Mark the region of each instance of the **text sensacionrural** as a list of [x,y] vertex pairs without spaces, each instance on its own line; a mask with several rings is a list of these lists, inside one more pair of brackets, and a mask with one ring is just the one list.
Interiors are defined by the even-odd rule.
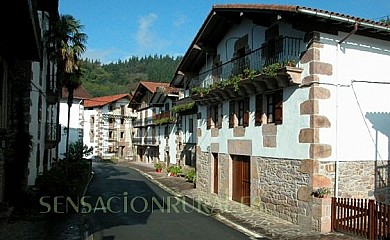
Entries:
[[94,213],[98,212],[109,213],[126,213],[130,212],[137,213],[143,213],[157,211],[165,213],[174,213],[172,212],[181,213],[179,212],[189,213],[193,211],[200,211],[208,213],[211,213],[211,210],[202,204],[193,202],[188,204],[182,197],[168,196],[163,198],[153,197],[148,198],[140,196],[130,197],[126,191],[122,195],[118,196],[104,197],[101,196],[97,197],[85,196],[81,197],[55,196],[44,196],[39,199],[39,203],[43,208],[40,213],[66,213],[70,212],[83,213]]

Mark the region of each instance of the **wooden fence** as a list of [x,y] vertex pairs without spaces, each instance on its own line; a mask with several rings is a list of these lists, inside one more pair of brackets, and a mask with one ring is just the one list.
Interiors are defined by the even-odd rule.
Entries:
[[332,218],[332,230],[337,231],[344,232],[360,236],[369,239],[382,239],[380,240],[390,239],[390,206],[374,201],[376,200],[343,198],[332,198],[331,216]]

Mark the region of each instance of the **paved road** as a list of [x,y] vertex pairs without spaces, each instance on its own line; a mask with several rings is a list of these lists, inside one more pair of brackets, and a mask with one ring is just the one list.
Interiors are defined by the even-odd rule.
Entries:
[[[99,240],[144,239],[242,239],[249,239],[246,235],[225,225],[213,218],[205,215],[196,211],[197,204],[187,204],[171,195],[157,186],[135,170],[107,163],[94,163],[93,167],[95,174],[90,184],[83,203],[85,214],[88,230],[89,239]],[[195,205],[195,210],[191,207]]]

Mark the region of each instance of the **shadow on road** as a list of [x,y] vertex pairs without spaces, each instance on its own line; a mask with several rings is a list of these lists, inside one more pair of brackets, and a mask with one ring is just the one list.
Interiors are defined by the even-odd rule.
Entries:
[[[89,225],[90,234],[101,232],[115,227],[127,225],[142,225],[147,223],[148,219],[153,212],[165,212],[170,211],[168,207],[173,198],[166,196],[161,196],[162,193],[157,194],[146,182],[144,177],[135,171],[130,169],[126,171],[121,170],[121,168],[111,164],[105,163],[98,163],[94,165],[94,176],[90,184],[82,205],[85,216]],[[108,235],[101,239],[114,239]]]

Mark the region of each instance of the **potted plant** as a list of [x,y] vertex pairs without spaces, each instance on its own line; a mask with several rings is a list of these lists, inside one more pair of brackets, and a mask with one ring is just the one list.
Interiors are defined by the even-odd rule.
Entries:
[[321,187],[319,188],[314,191],[313,191],[311,195],[313,195],[315,197],[319,198],[323,198],[327,196],[329,194],[331,194],[331,192],[330,188],[326,187]]
[[161,172],[162,170],[162,164],[158,162],[154,164],[154,165],[156,172]]
[[185,175],[185,177],[188,181],[193,183],[194,185],[194,189],[196,186],[196,173],[195,169],[191,169],[187,171]]
[[170,169],[170,176],[178,176],[178,174],[182,172],[182,170],[180,166],[171,166]]

